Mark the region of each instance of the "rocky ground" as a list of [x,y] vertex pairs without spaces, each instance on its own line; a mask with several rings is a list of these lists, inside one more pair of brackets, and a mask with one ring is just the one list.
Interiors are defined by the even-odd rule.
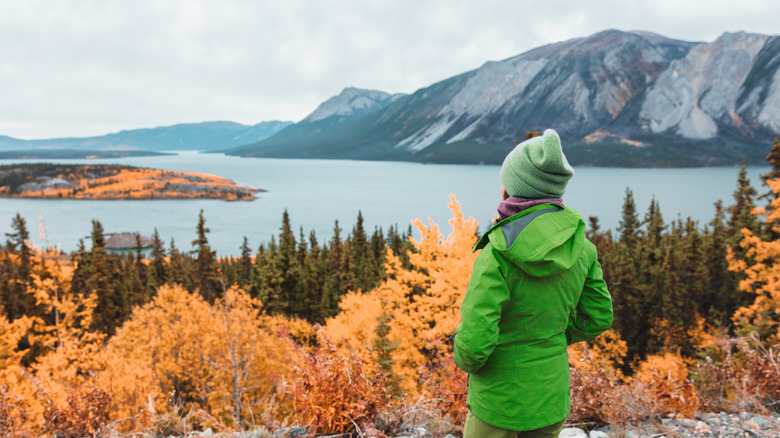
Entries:
[[[701,414],[692,419],[682,418],[666,418],[659,420],[621,426],[609,426],[599,427],[589,431],[578,427],[566,427],[558,438],[688,438],[692,437],[719,438],[780,438],[780,414],[758,415],[743,412],[739,414],[729,414],[721,412]],[[223,434],[216,434],[209,430],[190,435],[190,437],[261,438],[285,438],[289,437],[328,438],[366,437],[370,435],[342,434],[317,436],[309,434],[303,427],[291,427],[272,432],[261,429],[239,433]],[[395,438],[461,438],[461,433],[448,434],[442,437],[430,434],[425,427],[415,427],[392,436]]]

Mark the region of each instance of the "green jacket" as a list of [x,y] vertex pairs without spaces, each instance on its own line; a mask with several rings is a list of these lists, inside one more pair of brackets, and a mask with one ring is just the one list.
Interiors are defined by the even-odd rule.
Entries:
[[477,418],[496,427],[517,431],[532,430],[565,420],[570,410],[569,371],[567,345],[594,338],[610,327],[612,322],[611,298],[604,281],[595,246],[584,237],[585,225],[579,211],[553,204],[540,204],[499,222],[484,234],[473,250],[483,249],[476,260],[461,311],[462,320],[455,337],[454,352],[456,364],[470,375],[467,404]]

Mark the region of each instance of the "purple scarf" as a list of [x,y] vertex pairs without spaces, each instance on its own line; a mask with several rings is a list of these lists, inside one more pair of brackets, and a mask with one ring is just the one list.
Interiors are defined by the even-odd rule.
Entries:
[[537,205],[547,203],[551,203],[563,206],[562,198],[529,199],[523,198],[510,197],[499,203],[497,211],[499,216],[499,220],[502,220],[514,215],[524,210]]

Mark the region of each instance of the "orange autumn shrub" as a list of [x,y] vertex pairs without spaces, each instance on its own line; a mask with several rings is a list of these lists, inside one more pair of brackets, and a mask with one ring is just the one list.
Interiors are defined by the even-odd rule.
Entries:
[[374,419],[382,408],[390,403],[391,397],[387,389],[386,376],[381,372],[367,370],[360,355],[342,352],[327,337],[322,329],[318,328],[318,346],[311,351],[299,346],[294,347],[289,357],[291,368],[289,373],[280,377],[278,389],[288,411],[293,418],[317,434],[341,433],[353,431],[358,427],[364,429],[373,428]]
[[410,395],[419,393],[421,389],[418,384],[421,374],[421,367],[432,359],[427,349],[431,342],[444,342],[455,330],[460,317],[460,309],[476,256],[470,250],[476,242],[477,222],[472,218],[464,219],[460,204],[451,196],[449,206],[453,215],[449,222],[452,230],[445,240],[437,225],[430,218],[427,226],[419,220],[412,221],[422,236],[420,241],[411,240],[417,250],[408,254],[413,269],[403,269],[400,259],[389,250],[386,265],[387,279],[378,287],[367,293],[352,292],[343,297],[339,305],[342,312],[326,321],[325,333],[339,345],[359,350],[362,358],[377,357],[370,349],[375,344],[380,316],[387,318],[390,329],[386,337],[388,342],[396,347],[390,352],[392,373],[399,378],[402,389]]
[[227,290],[223,298],[211,306],[198,295],[189,293],[180,286],[162,286],[153,301],[135,310],[132,316],[108,343],[106,354],[111,358],[101,378],[116,396],[112,411],[117,418],[136,417],[136,424],[129,429],[151,424],[149,414],[164,415],[180,403],[184,412],[193,413],[190,424],[227,429],[244,427],[262,413],[272,386],[270,374],[285,369],[284,354],[276,335],[263,327],[265,317],[260,312],[260,303],[235,286]]
[[661,355],[650,355],[637,367],[635,379],[647,386],[662,414],[674,414],[693,419],[694,414],[699,406],[699,398],[689,377],[689,371],[693,364],[692,360],[683,358],[679,353],[666,352]]
[[[27,340],[42,350],[36,361],[27,369],[22,369],[18,361],[26,351],[16,351],[5,357],[10,360],[0,373],[6,394],[23,399],[16,410],[19,427],[27,433],[51,433],[63,436],[89,435],[99,433],[108,422],[107,401],[110,397],[104,390],[95,385],[93,375],[102,365],[98,353],[104,339],[102,335],[89,330],[97,297],[72,293],[70,286],[73,268],[70,264],[61,262],[56,255],[38,252],[33,262],[36,266],[27,292],[35,297],[38,309],[49,322],[37,317],[31,319],[21,318],[11,325],[24,326],[24,332],[18,331],[2,338],[12,341],[22,335],[27,335]],[[91,387],[88,396],[82,396],[86,387]]]
[[25,317],[18,319],[12,323],[7,320],[0,309],[0,430],[9,436],[23,436],[31,433],[30,429],[26,425],[31,415],[30,399],[34,396],[34,388],[25,377],[26,372],[20,363],[25,351],[18,351],[18,343],[28,332],[33,324],[32,320]]

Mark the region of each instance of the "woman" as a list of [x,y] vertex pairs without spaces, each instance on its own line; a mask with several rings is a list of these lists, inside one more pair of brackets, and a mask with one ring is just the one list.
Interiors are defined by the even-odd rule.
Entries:
[[499,222],[483,235],[473,250],[482,250],[477,258],[461,311],[462,320],[455,338],[454,351],[456,364],[470,375],[467,403],[469,410],[464,430],[464,438],[557,437],[570,410],[569,374],[567,346],[573,343],[592,339],[610,327],[612,322],[611,298],[604,281],[595,246],[585,238],[585,225],[580,213],[563,205],[561,197],[574,172],[563,154],[559,136],[554,130],[546,130],[543,135],[521,143],[505,158],[501,171],[503,201],[498,205]]

